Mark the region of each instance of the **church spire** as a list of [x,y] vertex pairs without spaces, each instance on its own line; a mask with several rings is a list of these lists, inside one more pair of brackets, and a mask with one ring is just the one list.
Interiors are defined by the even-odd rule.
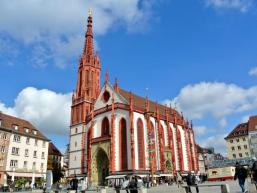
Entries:
[[93,11],[89,10],[87,22],[87,31],[85,35],[86,40],[85,41],[83,56],[87,58],[86,59],[87,63],[88,63],[94,59],[94,52],[93,37],[92,22],[93,24],[92,17],[92,12]]
[[94,52],[93,39],[92,13],[90,10],[87,21],[87,30],[85,36],[84,48],[81,59],[80,58],[78,69],[78,77],[77,82],[76,91],[73,98],[72,108],[72,112],[71,125],[77,124],[83,122],[86,116],[88,116],[92,110],[95,101],[99,95],[100,91],[100,58],[99,54]]

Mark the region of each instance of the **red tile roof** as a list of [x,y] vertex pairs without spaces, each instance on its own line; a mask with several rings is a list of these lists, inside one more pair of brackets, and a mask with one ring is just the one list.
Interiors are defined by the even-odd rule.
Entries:
[[[12,116],[0,112],[0,116],[1,124],[0,128],[8,130],[8,131],[23,135],[31,137],[40,139],[49,141],[41,132],[28,121]],[[18,130],[16,130],[14,129],[14,125],[16,125],[18,126]],[[26,129],[28,129],[28,132],[26,132]],[[34,134],[34,131],[36,131],[36,134]]]
[[63,156],[63,155],[53,143],[51,142],[50,144],[49,142],[48,155],[52,155]]
[[232,131],[225,139],[230,138],[244,136],[248,135],[248,133],[253,131],[257,131],[257,116],[253,116],[249,117],[249,118],[248,122],[244,123],[242,123],[236,126]]
[[242,123],[236,126],[225,139],[237,137],[246,136],[248,135],[248,122],[246,123]]
[[[170,119],[172,121],[174,117],[174,113],[175,114],[177,119],[177,123],[181,124],[182,122],[182,115],[175,110],[171,108],[167,107],[164,105],[154,102],[150,100],[149,101],[149,111],[155,113],[156,113],[156,106],[158,106],[159,112],[162,117],[166,116],[166,112],[164,111],[167,111],[169,117],[169,121]],[[127,91],[120,88],[119,89],[119,94],[120,94],[128,101],[130,101],[131,96],[132,96],[134,104],[137,108],[138,109],[142,111],[145,111],[145,108],[146,98],[139,96],[133,93]]]
[[248,124],[249,122],[248,127],[249,132],[253,131],[257,131],[257,116],[251,116],[249,119]]

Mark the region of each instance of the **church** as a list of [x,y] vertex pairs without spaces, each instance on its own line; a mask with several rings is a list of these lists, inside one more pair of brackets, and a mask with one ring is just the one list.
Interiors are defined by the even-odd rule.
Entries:
[[103,185],[106,177],[112,175],[133,174],[141,176],[174,176],[177,172],[186,173],[189,171],[197,172],[199,169],[195,138],[192,123],[189,123],[183,116],[183,114],[178,112],[174,109],[150,100],[146,97],[142,97],[121,88],[116,80],[113,85],[109,82],[108,73],[105,74],[104,86],[100,87],[100,75],[101,63],[99,54],[94,52],[92,22],[92,14],[89,14],[83,52],[78,65],[78,76],[76,88],[72,96],[71,119],[69,145],[69,158],[68,175],[72,177],[76,176],[87,177],[90,182],[95,185]]

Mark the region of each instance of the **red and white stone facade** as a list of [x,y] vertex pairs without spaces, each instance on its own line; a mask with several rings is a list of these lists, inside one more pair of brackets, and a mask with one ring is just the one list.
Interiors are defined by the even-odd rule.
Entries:
[[69,164],[69,175],[86,175],[94,180],[100,181],[99,177],[94,178],[95,172],[101,173],[98,163],[97,157],[99,150],[104,151],[108,159],[108,174],[134,173],[141,174],[157,173],[160,174],[176,174],[176,171],[186,172],[199,170],[194,132],[192,128],[192,124],[185,120],[182,114],[171,108],[151,101],[147,98],[141,97],[120,88],[116,79],[114,86],[108,80],[108,74],[105,75],[105,81],[103,86],[100,90],[100,60],[99,55],[94,52],[93,44],[92,21],[91,14],[88,18],[85,46],[79,65],[77,87],[72,97],[70,139]]

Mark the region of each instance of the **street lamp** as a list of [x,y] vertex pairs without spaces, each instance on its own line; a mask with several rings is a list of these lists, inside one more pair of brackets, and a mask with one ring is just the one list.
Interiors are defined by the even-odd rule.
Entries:
[[15,167],[12,167],[12,177],[11,179],[14,183],[15,175]]

